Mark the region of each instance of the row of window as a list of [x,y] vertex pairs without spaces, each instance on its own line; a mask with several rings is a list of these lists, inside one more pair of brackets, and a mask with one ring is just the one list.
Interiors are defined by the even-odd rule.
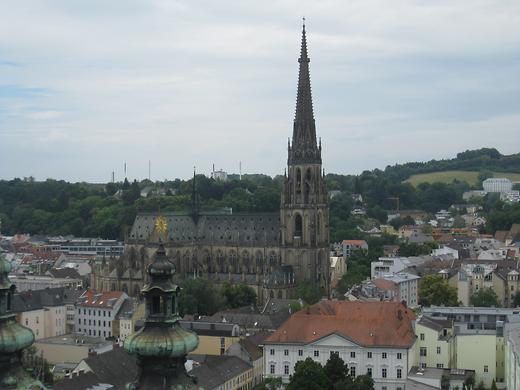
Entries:
[[[98,315],[100,318],[101,316],[106,317],[108,312],[108,318],[109,317],[111,316],[111,312],[110,311],[106,312],[108,311],[102,310],[104,311],[98,310],[97,309]],[[89,316],[93,315],[95,316],[96,314],[96,310],[94,309],[95,310],[88,309],[88,314]],[[83,315],[87,315],[87,309],[83,309]],[[78,314],[81,314],[81,310],[82,309],[78,308]],[[104,314],[101,314],[102,313]]]
[[[313,356],[315,357],[319,357],[320,355],[320,351],[318,350],[314,350],[313,352]],[[367,358],[370,359],[374,356],[372,351],[367,351]],[[388,355],[388,353],[386,352],[382,352],[381,355],[382,359],[387,359]],[[351,351],[350,354],[350,358],[356,358],[356,351]],[[399,352],[396,355],[396,359],[401,360],[402,358],[402,354],[403,353]],[[270,351],[270,355],[273,356],[275,355],[275,349],[271,347]],[[303,356],[303,349],[299,349],[298,352],[298,356],[301,357]],[[284,356],[289,356],[289,349],[284,349]],[[339,351],[330,351],[330,355],[337,354],[339,355]]]
[[[354,377],[357,375],[355,366],[349,366],[349,375]],[[384,367],[381,370],[381,378],[388,378],[388,368]],[[290,375],[290,364],[284,364],[284,375]],[[396,379],[402,379],[402,368],[396,368]],[[276,364],[271,362],[270,367],[270,374],[274,375],[276,372]],[[372,378],[373,372],[373,367],[367,367],[366,375]]]
[[[88,325],[91,326],[96,326],[96,320],[93,320],[89,319],[88,321]],[[103,320],[103,324],[102,326],[105,327],[107,326],[107,321],[110,328],[111,325],[111,321],[108,321]],[[83,319],[83,325],[86,325],[87,323],[87,319]],[[97,326],[101,326],[101,322],[101,320],[98,320],[98,322]],[[81,319],[78,319],[78,325],[81,325]]]

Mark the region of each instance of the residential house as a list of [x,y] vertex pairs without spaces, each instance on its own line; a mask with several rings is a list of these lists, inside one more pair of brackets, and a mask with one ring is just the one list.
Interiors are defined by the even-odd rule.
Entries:
[[520,390],[520,327],[516,327],[508,332],[505,347],[505,387],[509,390]]
[[112,350],[112,342],[106,341],[102,338],[86,336],[82,334],[73,334],[75,333],[40,339],[35,341],[34,345],[37,350],[37,354],[52,364],[65,363],[78,363],[89,356],[91,352],[102,353]]
[[415,360],[420,368],[433,367],[438,369],[449,368],[453,367],[452,356],[454,352],[452,350],[453,346],[451,341],[453,337],[453,321],[443,317],[429,317],[422,314],[416,323],[416,330],[417,340]]
[[199,355],[212,355],[217,356],[224,355],[225,351],[232,345],[236,343],[240,340],[240,329],[239,325],[228,322],[211,322],[203,320],[191,321],[182,320],[178,323],[185,329],[193,331],[198,335],[199,341],[197,349],[192,352],[192,354]]
[[261,346],[266,338],[270,335],[270,332],[266,332],[264,331],[245,337],[238,342],[230,346],[226,352],[226,355],[236,356],[240,358],[253,366],[253,380],[252,385],[255,386],[259,385],[263,379],[264,367],[263,350]]
[[354,251],[362,249],[364,250],[368,250],[368,245],[366,241],[364,240],[343,240],[342,243],[342,247],[343,257],[345,258],[349,257],[352,253]]
[[[509,326],[520,323],[520,313],[519,309],[497,308],[467,307],[441,307],[434,306],[423,308],[423,315],[436,319],[452,321],[453,325],[451,335],[448,339],[451,345],[451,364],[450,368],[475,370],[476,383],[483,381],[485,386],[489,389],[494,379],[499,388],[504,386],[506,376],[505,371],[505,338]],[[426,344],[431,342],[425,339]],[[419,349],[421,340],[419,336]]]
[[412,310],[400,303],[390,302],[372,302],[322,301],[317,304],[295,313],[277,330],[264,341],[264,377],[280,377],[285,384],[294,372],[295,364],[309,357],[324,365],[332,354],[337,354],[348,364],[351,376],[367,374],[373,378],[376,390],[404,390],[407,373],[413,364],[415,353],[414,349],[416,338],[413,327],[415,316]]
[[413,274],[402,272],[394,274],[388,274],[381,276],[383,277],[373,279],[372,281],[381,291],[385,291],[383,297],[391,301],[400,302],[404,302],[409,307],[413,308],[418,306],[418,293],[419,287],[418,283],[421,278],[418,276]]
[[107,338],[113,336],[113,322],[125,300],[128,298],[127,294],[121,291],[116,291],[99,293],[93,290],[86,290],[80,297],[76,305],[76,333],[97,337]]
[[190,371],[190,375],[197,377],[197,385],[206,390],[244,390],[253,388],[254,375],[252,365],[235,356],[207,356],[204,361]]
[[47,289],[32,291],[25,291],[15,295],[13,306],[14,311],[17,313],[17,319],[19,323],[30,328],[35,335],[35,339],[58,336],[66,333],[67,319],[67,310],[65,301],[69,290],[62,288]]

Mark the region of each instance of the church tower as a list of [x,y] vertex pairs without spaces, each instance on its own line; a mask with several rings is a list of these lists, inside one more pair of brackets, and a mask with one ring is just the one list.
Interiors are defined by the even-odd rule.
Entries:
[[329,211],[328,198],[322,169],[321,148],[321,139],[318,145],[316,134],[316,128],[313,110],[310,80],[305,24],[302,31],[301,52],[299,61],[299,72],[297,98],[292,138],[288,145],[288,167],[281,198],[281,237],[283,252],[282,264],[292,266],[296,282],[309,281],[317,283],[323,288],[325,293],[329,293]]

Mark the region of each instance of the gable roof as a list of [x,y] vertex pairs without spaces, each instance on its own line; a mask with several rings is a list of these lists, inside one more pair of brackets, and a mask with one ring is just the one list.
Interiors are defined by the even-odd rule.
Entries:
[[252,366],[241,359],[235,356],[222,355],[217,357],[213,356],[207,356],[205,361],[200,366],[193,369],[190,374],[196,377],[198,385],[205,389],[212,389],[243,373],[252,368]]
[[138,369],[136,357],[127,353],[123,348],[115,346],[113,350],[100,354],[88,357],[85,362],[91,370],[92,370],[102,383],[109,383],[113,385],[117,388],[125,388],[125,385],[130,382],[133,378],[134,373],[136,373]]
[[112,308],[117,301],[122,298],[125,294],[124,292],[120,291],[102,292],[102,293],[91,290],[87,290],[81,296],[78,301],[78,306],[84,307],[107,308]]
[[416,337],[411,322],[416,318],[412,310],[397,302],[371,302],[323,301],[315,305],[294,314],[275,332],[265,340],[265,344],[290,343],[297,343],[308,344],[333,333],[342,335],[360,345],[369,347],[380,346],[409,348],[414,342]]

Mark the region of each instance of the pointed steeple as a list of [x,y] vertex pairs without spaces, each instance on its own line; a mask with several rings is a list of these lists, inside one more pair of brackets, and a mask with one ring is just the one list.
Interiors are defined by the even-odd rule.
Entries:
[[299,61],[299,71],[297,97],[296,108],[293,129],[292,146],[289,155],[289,164],[302,163],[321,163],[321,155],[318,148],[316,138],[316,129],[313,109],[309,67],[310,60],[308,56],[305,22],[305,18],[302,29],[301,49]]

